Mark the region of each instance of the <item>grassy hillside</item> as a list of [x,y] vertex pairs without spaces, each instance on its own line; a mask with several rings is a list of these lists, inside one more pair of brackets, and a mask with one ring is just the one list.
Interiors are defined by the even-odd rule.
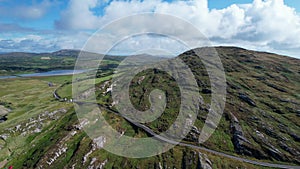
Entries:
[[[283,161],[299,164],[300,160],[299,156],[300,148],[299,137],[300,99],[299,95],[300,91],[300,60],[268,53],[250,51],[238,48],[226,47],[219,47],[217,50],[222,61],[226,73],[227,85],[227,97],[223,120],[221,120],[218,130],[209,141],[204,144],[205,146],[227,152],[232,150],[232,145],[222,146],[229,143],[225,136],[229,136],[234,147],[234,152],[243,155],[254,157],[258,159],[263,159]],[[203,66],[199,66],[200,61],[197,57],[193,56],[193,52],[188,52],[180,56],[191,68],[192,70],[197,69],[196,73],[196,79],[198,76],[200,88],[205,89],[209,86],[209,81],[202,80],[205,75],[205,70]]]
[[[300,94],[300,60],[283,56],[268,53],[258,52],[232,47],[218,47],[217,49],[225,70],[227,83],[226,107],[218,128],[209,140],[203,144],[199,145],[198,140],[199,133],[204,123],[209,107],[211,95],[211,88],[206,69],[199,58],[195,55],[194,51],[188,51],[179,56],[191,69],[197,81],[200,93],[205,103],[200,109],[193,129],[183,141],[185,143],[202,146],[224,153],[253,160],[275,163],[295,165],[300,165]],[[55,77],[23,78],[4,80],[0,80],[0,110],[7,119],[0,123],[0,168],[12,165],[17,168],[152,168],[266,168],[260,166],[244,163],[207,152],[182,146],[177,146],[163,154],[152,157],[140,159],[131,159],[114,155],[101,148],[101,138],[92,140],[83,132],[84,121],[79,122],[73,107],[69,100],[72,96],[71,91],[71,76],[57,76]],[[145,124],[158,133],[166,130],[176,118],[180,101],[180,92],[174,79],[162,71],[154,70],[147,70],[138,74],[132,81],[130,89],[130,98],[135,107],[140,110],[147,110],[150,106],[148,96],[153,89],[158,88],[166,92],[167,102],[166,110],[160,118],[150,123]],[[98,72],[96,83],[97,102],[107,109],[102,109],[102,114],[112,127],[121,133],[133,137],[148,137],[147,133],[124,119],[108,110],[115,109],[112,105],[111,93],[106,91],[110,87],[111,71],[112,64]],[[66,97],[68,101],[62,102],[54,99],[53,94],[55,90],[62,98]],[[63,52],[59,54],[62,59],[74,56],[71,56]],[[77,83],[90,83],[90,78]],[[48,87],[49,81],[53,82],[54,86]],[[206,49],[200,48],[198,52]],[[88,88],[85,93],[90,93]]]

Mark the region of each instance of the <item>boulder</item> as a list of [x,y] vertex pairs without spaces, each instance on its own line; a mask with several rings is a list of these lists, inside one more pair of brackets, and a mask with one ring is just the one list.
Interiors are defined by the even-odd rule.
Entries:
[[245,94],[241,93],[239,94],[239,98],[247,103],[252,106],[256,107],[256,103],[250,98],[248,98],[250,97]]
[[199,167],[197,168],[204,169],[212,169],[212,163],[208,158],[206,154],[199,152],[198,154],[199,158],[199,162],[198,160],[199,165],[198,165]]
[[106,138],[102,136],[96,138],[94,138],[93,141],[96,145],[96,148],[99,149],[103,148],[106,141]]
[[290,133],[290,135],[295,141],[300,142],[300,136],[295,133]]
[[205,94],[211,94],[213,92],[209,89],[202,89],[202,93]]
[[1,116],[0,119],[0,123],[5,122],[7,119],[6,114],[5,116]]

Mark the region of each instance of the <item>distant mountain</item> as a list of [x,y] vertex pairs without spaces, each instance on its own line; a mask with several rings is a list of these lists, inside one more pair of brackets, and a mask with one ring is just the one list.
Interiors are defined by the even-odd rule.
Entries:
[[51,56],[77,56],[79,54],[80,50],[62,49],[64,50],[55,51],[57,52],[47,53],[39,53],[23,52],[12,52],[0,53],[0,57],[25,57],[42,56],[46,56],[44,55]]
[[[53,70],[70,69],[74,69],[75,62],[78,56],[81,51],[77,50],[72,50],[64,49],[66,50],[61,50],[51,53],[34,53],[18,52],[4,53],[0,54],[0,75],[7,75],[16,74],[24,72],[43,72]],[[116,61],[120,61],[125,58],[122,56],[108,56],[108,55],[104,57],[107,60]],[[88,54],[92,54],[95,56],[99,55],[97,54],[86,52],[82,53]]]

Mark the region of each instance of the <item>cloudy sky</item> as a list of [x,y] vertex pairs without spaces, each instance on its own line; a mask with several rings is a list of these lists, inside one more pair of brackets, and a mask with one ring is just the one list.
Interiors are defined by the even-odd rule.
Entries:
[[[24,51],[27,52],[50,52],[62,49],[81,49],[89,37],[96,31],[103,26],[115,20],[126,16],[148,12],[173,15],[188,21],[196,27],[215,45],[237,46],[255,50],[266,51],[287,55],[300,58],[300,0],[192,0],[188,1],[172,0],[72,0],[68,1],[50,0],[19,0],[0,0],[0,52]],[[127,28],[123,25],[122,30]],[[128,29],[132,29],[129,24]]]

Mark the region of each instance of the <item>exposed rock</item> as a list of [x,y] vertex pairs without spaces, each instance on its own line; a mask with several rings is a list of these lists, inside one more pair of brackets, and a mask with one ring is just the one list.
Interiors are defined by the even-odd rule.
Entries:
[[145,78],[145,76],[141,76],[142,77],[139,77],[138,82],[139,86]]
[[40,133],[42,130],[38,128],[37,128],[32,132],[35,133]]
[[281,92],[282,92],[286,93],[287,91],[287,90],[283,88],[272,83],[266,83],[268,86],[273,88]]
[[278,126],[279,130],[283,133],[287,133],[289,129],[288,128],[286,125],[280,124]]
[[213,92],[209,89],[202,89],[202,93],[205,94],[211,94]]
[[163,168],[160,162],[159,163],[159,169],[163,169]]
[[300,109],[295,112],[297,112],[297,116],[300,117]]
[[295,133],[290,133],[290,135],[295,141],[300,142],[300,136]]
[[0,123],[5,122],[7,119],[6,114],[5,116],[1,116],[0,119]]
[[107,88],[105,93],[107,94],[108,93],[112,91],[113,86],[112,85]]
[[191,131],[199,135],[200,133],[200,132],[196,126],[192,126],[192,130]]
[[255,116],[253,116],[249,118],[250,120],[256,122],[261,121],[261,119]]
[[2,105],[0,105],[0,123],[5,122],[7,119],[7,115],[10,111],[11,113],[11,110],[7,108]]
[[101,83],[100,89],[104,90],[106,87],[110,82],[111,81],[105,81],[102,85]]
[[90,161],[90,165],[94,164],[97,159],[96,158],[92,158],[91,163]]
[[86,168],[89,169],[96,169],[96,166],[93,164],[98,160],[95,158],[93,158],[90,163],[88,167]]
[[263,151],[269,155],[269,157],[272,157],[277,160],[287,160],[286,156],[270,143],[269,141],[261,132],[257,131],[256,130],[256,135],[259,137],[253,137],[256,142],[262,147]]
[[[88,153],[84,155],[82,163],[85,164],[87,162],[88,158],[92,153],[94,151],[95,151],[94,145],[93,147]],[[93,164],[92,162],[90,165]]]
[[252,106],[256,106],[256,103],[245,94],[241,93],[239,94],[239,98],[247,103]]
[[264,69],[264,67],[259,65],[254,66],[255,69]]
[[276,159],[277,160],[281,161],[286,160],[283,154],[276,148],[272,145],[270,144],[266,145],[263,145],[262,147],[264,150],[266,152],[272,157]]
[[101,137],[98,137],[94,139],[93,138],[93,142],[96,144],[96,148],[99,149],[103,148],[104,145],[106,141],[106,138],[103,136],[99,136]]
[[259,159],[263,159],[267,157],[261,152],[253,147],[251,143],[244,135],[242,128],[239,123],[236,117],[232,114],[231,115],[231,133],[233,134],[232,141],[234,146],[237,153],[255,157]]
[[11,109],[9,109],[2,105],[0,105],[0,116],[2,116],[7,115],[10,111],[11,113]]
[[98,169],[103,169],[103,168],[108,161],[109,160],[107,160],[103,161],[99,166],[98,164],[97,169],[100,168]]
[[89,124],[89,120],[87,119],[82,119],[78,125],[75,125],[75,128],[78,130],[82,130],[84,127],[85,126]]
[[230,112],[231,118],[231,122],[234,123],[239,123],[239,120],[231,113]]
[[279,138],[279,137],[273,129],[274,128],[268,127],[262,126],[262,127],[266,134],[274,138]]
[[198,153],[199,159],[199,168],[202,169],[212,169],[212,162],[208,159],[207,155],[200,152]]
[[288,152],[292,155],[296,156],[300,156],[300,152],[299,152],[293,148],[289,147],[288,145],[281,141],[280,140],[279,145],[283,150],[284,150]]
[[269,107],[271,110],[272,108],[272,111],[277,113],[280,114],[284,114],[283,110],[282,110],[275,105],[270,103],[271,102],[262,102]]
[[200,132],[197,127],[193,126],[192,126],[191,130],[187,136],[186,135],[185,140],[192,142],[198,142],[199,140],[198,141],[200,133]]
[[15,131],[19,131],[21,127],[21,125],[17,125],[16,127],[15,125]]
[[88,169],[103,169],[108,161],[107,159],[101,163],[99,164],[95,164],[97,160],[96,158],[93,158],[90,164],[87,168]]
[[63,148],[59,148],[57,152],[55,152],[53,157],[52,158],[51,157],[49,161],[47,161],[47,163],[49,166],[53,164],[61,155],[67,151],[67,148],[65,147],[61,147]]
[[9,136],[8,134],[2,134],[1,136],[0,134],[0,139],[6,140]]
[[232,124],[231,122],[231,129],[233,136],[232,141],[233,139],[233,143],[237,152],[241,154],[252,155],[252,153],[248,150],[247,149],[248,145],[251,144],[243,135],[244,135],[241,127],[238,123],[233,122]]

